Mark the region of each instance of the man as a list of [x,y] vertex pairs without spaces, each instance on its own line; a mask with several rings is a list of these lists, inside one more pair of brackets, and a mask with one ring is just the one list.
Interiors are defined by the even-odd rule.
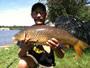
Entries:
[[[30,43],[28,38],[26,37],[24,41],[20,42],[19,42],[16,44],[20,47],[18,53],[18,54],[20,58],[19,64],[19,68],[33,68],[37,67],[41,68],[39,67],[44,68],[53,68],[55,65],[54,55],[53,51],[55,51],[55,52],[57,56],[57,57],[62,58],[64,57],[64,51],[59,47],[60,43],[54,38],[51,39],[46,42],[46,45],[48,46],[33,45],[32,47],[31,43]],[[32,6],[31,15],[35,22],[35,25],[33,26],[38,25],[44,25],[45,20],[47,16],[46,10],[45,6],[41,3],[37,3]]]

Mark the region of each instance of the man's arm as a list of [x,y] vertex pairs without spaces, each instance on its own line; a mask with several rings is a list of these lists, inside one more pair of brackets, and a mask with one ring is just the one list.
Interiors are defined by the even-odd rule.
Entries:
[[60,46],[60,44],[57,39],[53,38],[51,39],[53,40],[47,40],[49,41],[45,43],[52,48],[55,52],[58,58],[63,58],[64,56],[64,50],[58,46]]
[[64,57],[64,50],[59,47],[57,47],[55,51],[55,52],[57,56],[57,57],[62,58]]
[[18,53],[19,57],[25,57],[27,54],[27,52],[30,48],[31,44],[29,43],[29,39],[25,38],[25,40],[21,42],[22,44],[21,43],[22,47],[20,49],[19,47]]

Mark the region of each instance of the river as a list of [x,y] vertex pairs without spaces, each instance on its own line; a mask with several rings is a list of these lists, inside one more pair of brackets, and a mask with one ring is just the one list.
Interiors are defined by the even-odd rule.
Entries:
[[14,41],[12,39],[13,35],[14,35],[18,32],[20,31],[18,30],[8,30],[6,31],[0,31],[0,45],[1,45]]

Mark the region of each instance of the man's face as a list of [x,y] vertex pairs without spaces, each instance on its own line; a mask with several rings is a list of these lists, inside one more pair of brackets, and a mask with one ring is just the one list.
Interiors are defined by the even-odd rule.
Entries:
[[41,7],[37,7],[32,13],[32,15],[31,13],[32,17],[34,20],[36,24],[44,24],[46,17],[47,14],[46,13]]

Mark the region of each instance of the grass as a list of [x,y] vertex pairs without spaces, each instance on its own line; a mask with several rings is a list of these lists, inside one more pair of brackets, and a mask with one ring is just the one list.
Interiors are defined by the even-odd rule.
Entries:
[[[7,68],[7,67],[18,55],[17,56],[18,46],[14,45],[15,46],[11,46],[7,48],[2,48],[4,49],[0,50],[0,68]],[[11,68],[18,68],[18,64],[17,66],[18,62],[19,59],[14,62],[16,63],[12,63],[14,64],[9,67]]]
[[[80,59],[79,55],[78,57],[75,51],[73,50],[75,49],[64,49],[65,51],[65,55],[63,59],[60,59],[56,57],[56,67],[54,68],[90,68],[90,51],[89,53],[90,49],[86,49],[83,51],[83,55]],[[77,59],[74,59],[75,56],[77,56]]]
[[[76,53],[73,48],[71,49],[64,49],[65,51],[65,55],[63,59],[60,59],[55,56],[56,64],[55,68],[90,68],[90,47],[89,49],[85,49],[83,52],[83,54],[82,58],[78,57]],[[7,68],[8,65],[16,58],[17,58],[18,54],[17,56],[18,46],[14,45],[15,46],[9,46],[11,47],[1,49],[0,52],[0,68]],[[18,64],[19,58],[9,67],[10,68],[18,68]],[[77,57],[77,58],[75,61],[74,58],[76,55]]]

